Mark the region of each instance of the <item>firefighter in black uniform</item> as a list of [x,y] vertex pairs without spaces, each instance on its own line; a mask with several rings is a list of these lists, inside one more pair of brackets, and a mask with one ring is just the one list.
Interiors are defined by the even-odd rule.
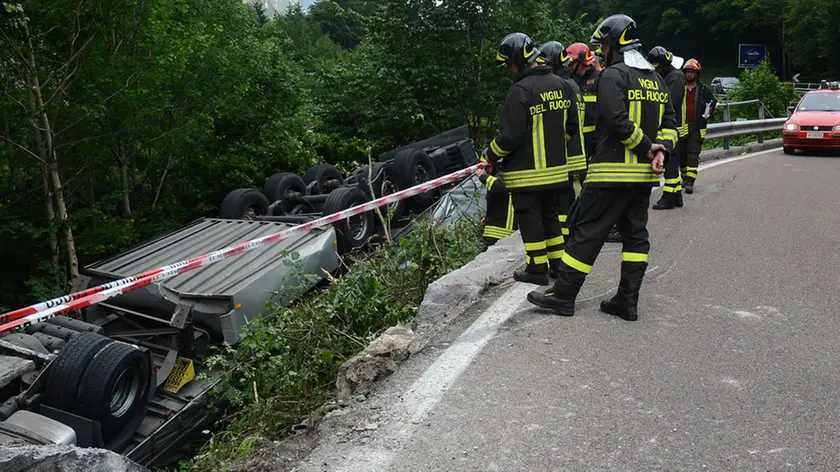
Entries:
[[689,59],[682,68],[686,78],[686,105],[687,111],[686,115],[688,127],[688,137],[682,141],[682,148],[680,149],[682,182],[685,193],[692,195],[698,172],[699,157],[706,134],[707,124],[714,112],[717,102],[712,92],[699,78],[702,69],[700,63],[695,59]]
[[530,37],[521,33],[511,33],[502,40],[497,50],[496,61],[516,77],[506,96],[499,122],[499,133],[490,144],[487,156],[493,166],[501,170],[505,185],[512,194],[515,215],[526,250],[526,269],[514,273],[514,280],[548,286],[549,269],[558,267],[563,254],[564,242],[561,225],[558,219],[558,208],[568,208],[568,171],[566,165],[566,152],[567,140],[579,133],[576,95],[571,87],[552,73],[550,67],[536,63],[539,53]]
[[673,151],[665,170],[665,180],[662,197],[653,207],[654,210],[668,210],[683,206],[683,197],[680,176],[680,162],[679,151],[683,141],[688,135],[688,125],[686,117],[687,107],[685,97],[686,80],[684,74],[680,68],[682,64],[682,59],[677,57],[660,45],[649,51],[647,58],[649,62],[655,66],[656,70],[666,82],[670,91],[672,102],[676,115],[678,135],[679,142]]
[[[540,54],[538,61],[544,63],[552,68],[553,73],[565,81],[574,91],[578,101],[578,117],[579,123],[583,123],[584,117],[584,105],[579,86],[572,77],[571,71],[568,66],[571,62],[571,58],[566,54],[566,49],[562,43],[555,41],[550,41],[539,46]],[[567,146],[567,167],[569,171],[569,201],[575,199],[573,180],[576,176],[585,175],[586,167],[586,158],[583,145],[583,129],[581,128],[579,133],[572,137]],[[569,229],[566,224],[568,216],[568,208],[559,208],[559,219],[562,225],[563,236],[566,241],[569,237]]]
[[665,82],[639,52],[640,44],[635,22],[627,15],[613,15],[603,21],[592,36],[592,43],[600,45],[606,66],[599,79],[598,89],[597,150],[590,163],[584,188],[581,194],[576,228],[566,246],[555,286],[544,293],[537,291],[529,293],[528,300],[537,306],[548,309],[559,315],[573,316],[576,297],[611,228],[617,223],[623,240],[621,276],[617,295],[601,303],[601,311],[629,320],[636,320],[639,292],[647,265],[649,249],[647,222],[651,188],[659,185],[659,176],[664,170],[664,163],[677,141],[675,115]]
[[493,245],[499,240],[512,234],[516,231],[517,227],[515,219],[511,194],[507,189],[501,176],[496,176],[497,172],[486,160],[484,154],[480,161],[487,163],[486,171],[481,169],[476,173],[487,191],[485,224],[482,236],[485,248]]

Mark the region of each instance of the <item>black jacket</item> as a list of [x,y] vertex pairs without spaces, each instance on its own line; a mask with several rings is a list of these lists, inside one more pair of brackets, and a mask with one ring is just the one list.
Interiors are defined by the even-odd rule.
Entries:
[[[713,114],[717,104],[717,101],[710,88],[698,80],[697,83],[697,92],[695,96],[695,118],[694,122],[699,125],[701,132],[701,137],[705,138],[706,128],[708,124],[708,120]],[[711,108],[709,118],[704,118],[703,116],[707,103],[711,103]]]
[[654,142],[664,145],[668,154],[678,142],[675,115],[666,83],[655,71],[632,68],[620,60],[604,69],[599,78],[597,98],[598,102],[597,128],[598,142],[596,154],[591,158],[585,185],[606,187],[625,186],[659,186],[660,177],[652,171],[647,154]]
[[493,164],[502,171],[507,189],[511,191],[541,190],[568,185],[567,150],[567,142],[580,133],[576,94],[570,85],[552,73],[548,66],[541,65],[522,72],[509,90],[500,116],[499,133],[490,145],[488,157]]
[[580,88],[582,94],[585,107],[585,115],[582,127],[584,135],[585,152],[587,156],[591,156],[595,154],[597,145],[596,121],[597,119],[597,85],[600,72],[591,66],[584,75],[577,78],[577,82]]
[[580,128],[579,132],[572,136],[567,145],[567,168],[569,172],[585,171],[587,166],[586,155],[584,145],[584,137],[582,124],[584,121],[584,112],[585,110],[583,98],[579,87],[575,80],[572,78],[570,70],[565,67],[561,67],[555,74],[567,83],[575,93],[577,98],[578,120]]
[[678,69],[673,68],[663,76],[669,88],[672,99],[672,105],[676,113],[676,120],[679,139],[685,138],[688,134],[688,128],[686,116],[687,109],[686,106],[686,96],[685,91],[686,81],[684,73]]

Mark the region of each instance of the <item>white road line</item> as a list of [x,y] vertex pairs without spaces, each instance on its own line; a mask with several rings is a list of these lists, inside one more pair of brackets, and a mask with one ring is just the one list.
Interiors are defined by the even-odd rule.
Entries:
[[354,472],[359,471],[372,472],[387,471],[396,456],[431,411],[436,406],[462,373],[468,368],[475,358],[496,335],[500,327],[527,303],[526,294],[537,286],[521,283],[516,283],[504,293],[449,347],[428,367],[420,378],[413,383],[403,395],[400,402],[392,406],[385,416],[389,417],[388,426],[380,429],[378,437],[367,444],[354,447],[344,455],[343,459],[333,470],[341,472]]
[[730,163],[735,162],[757,156],[775,152],[777,152],[782,148],[775,148],[773,149],[765,150],[734,157],[713,161],[702,163],[698,166],[700,170],[706,169]]

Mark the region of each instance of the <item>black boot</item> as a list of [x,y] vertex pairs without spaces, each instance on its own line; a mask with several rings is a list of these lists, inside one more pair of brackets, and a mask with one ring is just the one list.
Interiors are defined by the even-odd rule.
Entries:
[[683,182],[683,186],[686,194],[693,194],[694,190],[694,180],[692,179],[687,179]]
[[668,193],[663,193],[662,197],[653,205],[652,210],[670,210],[675,208],[675,198],[673,193],[667,192]]
[[525,283],[529,283],[548,287],[549,283],[548,272],[537,272],[526,270],[515,271],[513,275],[514,280]]
[[555,314],[561,316],[574,316],[575,299],[585,279],[585,274],[579,272],[563,264],[558,272],[558,277],[554,284],[554,287],[544,292],[535,291],[528,293],[527,300],[534,305],[551,311]]
[[549,274],[548,274],[550,279],[557,279],[559,276],[560,265],[560,261],[559,259],[557,260],[549,261]]
[[622,262],[622,269],[621,280],[619,284],[618,291],[612,299],[601,301],[600,308],[602,312],[616,316],[628,321],[636,321],[638,318],[638,306],[639,294],[643,278],[647,267],[647,263],[631,262]]
[[682,190],[674,194],[674,202],[676,207],[680,208],[684,206]]

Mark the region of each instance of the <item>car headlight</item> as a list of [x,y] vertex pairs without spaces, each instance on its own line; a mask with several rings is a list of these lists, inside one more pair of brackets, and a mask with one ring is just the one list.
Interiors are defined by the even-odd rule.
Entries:
[[791,123],[786,123],[783,130],[788,131],[795,132],[799,130],[799,125]]
[[835,133],[836,132],[840,132],[840,125],[836,125],[834,128]]

